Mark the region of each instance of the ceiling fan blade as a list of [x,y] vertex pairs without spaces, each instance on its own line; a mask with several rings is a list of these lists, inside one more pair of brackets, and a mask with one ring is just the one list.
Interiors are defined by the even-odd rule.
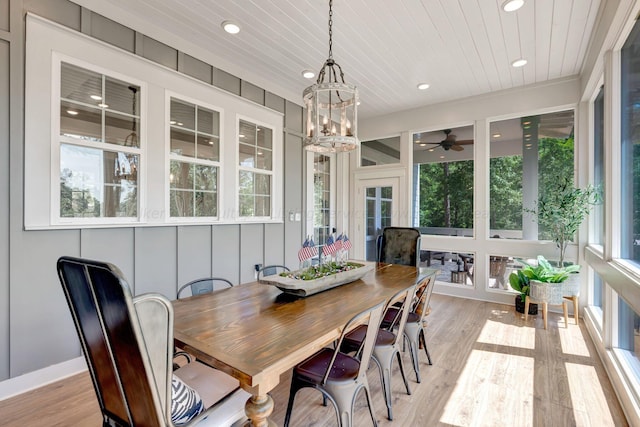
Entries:
[[468,140],[457,140],[456,143],[458,145],[472,145],[474,142],[474,140],[472,139]]
[[464,149],[463,147],[456,144],[457,145],[452,145],[450,148],[451,150],[456,151],[463,151]]

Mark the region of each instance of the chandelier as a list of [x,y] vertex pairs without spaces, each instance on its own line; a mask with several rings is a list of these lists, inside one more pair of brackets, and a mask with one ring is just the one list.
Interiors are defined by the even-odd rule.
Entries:
[[332,6],[333,0],[329,0],[329,55],[318,75],[316,83],[304,90],[303,95],[304,104],[307,110],[306,123],[307,130],[304,145],[307,150],[321,153],[349,151],[357,148],[359,144],[357,137],[357,113],[358,95],[357,88],[353,85],[345,83],[343,71],[339,64],[334,61],[332,53],[332,19],[333,15]]

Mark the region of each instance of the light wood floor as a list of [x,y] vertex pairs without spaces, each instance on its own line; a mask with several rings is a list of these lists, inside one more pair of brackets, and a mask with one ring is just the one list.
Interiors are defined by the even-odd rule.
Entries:
[[[567,330],[561,315],[550,313],[549,330],[543,330],[541,315],[530,317],[528,323],[509,306],[435,295],[432,300],[427,338],[434,365],[427,365],[425,353],[421,353],[422,383],[416,384],[408,353],[403,357],[413,394],[407,396],[396,367],[392,385],[394,421],[388,422],[377,369],[373,364],[368,373],[376,417],[380,426],[626,426],[624,415],[585,328],[576,326],[571,318]],[[101,418],[88,374],[81,374],[19,396],[0,402],[0,425],[7,427],[70,426],[100,426]],[[291,426],[336,426],[335,412],[331,406],[323,407],[319,393],[308,389],[299,392],[293,412]],[[287,374],[272,394],[276,407],[271,418],[279,425],[283,424],[291,377]],[[358,397],[354,426],[372,426],[362,392]]]

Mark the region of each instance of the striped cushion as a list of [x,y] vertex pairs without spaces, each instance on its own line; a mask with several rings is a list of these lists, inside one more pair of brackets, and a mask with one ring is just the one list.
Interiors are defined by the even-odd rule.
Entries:
[[181,379],[174,375],[172,381],[172,407],[171,405],[172,422],[176,425],[181,425],[190,421],[204,410],[204,406],[201,398],[197,392],[182,381]]

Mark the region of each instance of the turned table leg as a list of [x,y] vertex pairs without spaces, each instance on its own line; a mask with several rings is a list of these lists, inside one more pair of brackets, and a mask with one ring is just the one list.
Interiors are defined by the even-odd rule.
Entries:
[[249,420],[246,427],[276,427],[276,424],[272,421],[268,419],[269,415],[273,412],[274,404],[273,399],[267,394],[262,395],[254,395],[249,399],[247,401],[245,407],[245,412]]

